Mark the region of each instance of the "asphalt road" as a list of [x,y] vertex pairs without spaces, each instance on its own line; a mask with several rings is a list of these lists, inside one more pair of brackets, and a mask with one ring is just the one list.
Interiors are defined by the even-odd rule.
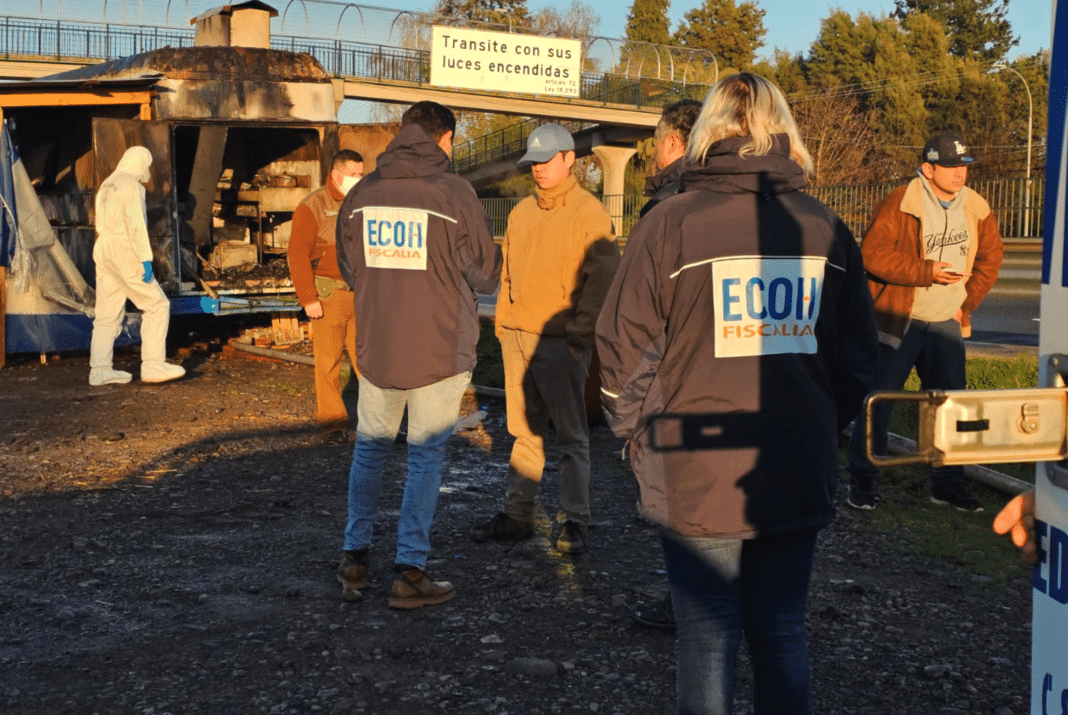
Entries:
[[976,343],[980,342],[1001,345],[1038,346],[1040,324],[1039,319],[1039,300],[1037,296],[1031,297],[996,295],[988,295],[972,314],[972,336],[968,342]]

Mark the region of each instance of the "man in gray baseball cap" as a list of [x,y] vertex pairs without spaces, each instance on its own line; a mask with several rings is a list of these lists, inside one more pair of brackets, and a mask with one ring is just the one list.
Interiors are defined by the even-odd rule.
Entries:
[[529,136],[527,142],[527,151],[517,164],[518,168],[522,169],[532,165],[549,162],[560,152],[573,152],[575,148],[573,137],[562,125],[554,123],[549,123],[538,126]]
[[550,421],[555,427],[559,452],[559,508],[554,527],[554,547],[563,554],[584,553],[590,515],[589,482],[590,473],[589,436],[584,391],[594,340],[594,325],[621,257],[609,215],[601,202],[580,186],[572,171],[575,162],[574,139],[560,124],[543,124],[530,134],[519,168],[531,167],[536,193],[520,202],[509,216],[503,250],[505,259],[496,311],[496,334],[500,342],[505,377],[508,429],[515,439],[508,474],[508,486],[501,512],[473,530],[474,539],[522,541],[533,535],[535,503],[545,462],[544,444]]

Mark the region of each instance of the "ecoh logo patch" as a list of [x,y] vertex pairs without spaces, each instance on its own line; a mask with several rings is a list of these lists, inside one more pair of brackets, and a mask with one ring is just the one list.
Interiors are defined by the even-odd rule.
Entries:
[[427,270],[428,211],[408,208],[384,207],[363,207],[362,214],[365,261],[367,267],[410,270]]
[[818,316],[827,260],[817,257],[764,257],[748,256],[719,259],[711,263],[712,278],[718,305],[715,338],[715,353],[717,357],[735,357],[792,353],[815,354],[818,346],[814,331]]

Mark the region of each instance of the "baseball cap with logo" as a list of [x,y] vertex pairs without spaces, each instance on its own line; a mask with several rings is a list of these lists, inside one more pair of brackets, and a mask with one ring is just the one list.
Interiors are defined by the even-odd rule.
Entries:
[[517,167],[522,168],[536,163],[540,164],[551,160],[558,152],[573,151],[575,147],[574,141],[570,133],[561,124],[549,123],[538,126],[529,136],[527,142],[527,151],[517,163]]
[[945,167],[953,167],[966,166],[978,163],[969,153],[968,148],[959,134],[952,132],[938,134],[928,140],[923,149],[921,158],[922,162]]

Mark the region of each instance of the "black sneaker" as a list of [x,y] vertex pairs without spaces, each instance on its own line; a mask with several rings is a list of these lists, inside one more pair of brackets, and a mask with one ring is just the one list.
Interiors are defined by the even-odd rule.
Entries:
[[585,525],[573,521],[567,520],[562,523],[558,533],[554,542],[554,546],[557,551],[564,554],[574,555],[581,554],[586,552],[586,529]]
[[872,480],[860,478],[853,476],[849,484],[849,489],[846,501],[848,505],[856,509],[869,511],[875,509],[877,500]]
[[471,535],[474,540],[480,542],[491,541],[523,541],[530,538],[533,534],[533,523],[520,521],[502,512],[496,515],[486,522],[472,529]]
[[661,630],[674,630],[676,626],[671,598],[669,594],[666,599],[652,604],[641,604],[632,613],[633,620],[639,625],[649,628]]
[[968,495],[963,485],[952,484],[935,486],[932,489],[931,502],[940,505],[947,505],[955,507],[959,511],[978,513],[985,510],[979,502]]

